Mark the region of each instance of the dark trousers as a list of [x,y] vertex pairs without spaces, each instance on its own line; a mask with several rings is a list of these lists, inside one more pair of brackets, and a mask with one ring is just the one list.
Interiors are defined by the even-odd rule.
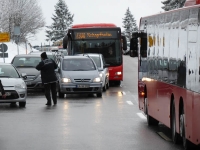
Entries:
[[54,83],[50,83],[44,84],[45,92],[45,94],[47,101],[48,104],[51,104],[51,97],[53,100],[54,104],[57,104],[57,95],[56,86],[56,82],[52,82]]

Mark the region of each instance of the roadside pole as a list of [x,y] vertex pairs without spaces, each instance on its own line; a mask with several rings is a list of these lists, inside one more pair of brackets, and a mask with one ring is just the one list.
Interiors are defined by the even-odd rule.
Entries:
[[5,43],[2,43],[2,50],[4,62],[5,63],[4,51],[4,47],[3,44]]

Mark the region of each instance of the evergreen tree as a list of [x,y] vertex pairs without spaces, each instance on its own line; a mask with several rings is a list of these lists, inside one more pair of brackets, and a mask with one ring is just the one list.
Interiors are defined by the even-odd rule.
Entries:
[[166,0],[161,2],[164,6],[161,8],[164,9],[166,11],[167,11],[179,8],[183,7],[186,0]]
[[54,41],[54,42],[61,39],[65,36],[68,29],[69,28],[70,28],[73,22],[73,19],[74,15],[71,15],[67,6],[64,0],[58,0],[57,4],[55,6],[55,13],[52,18],[53,22],[51,26],[45,26],[49,29],[46,30],[47,36],[46,34],[47,39],[45,40],[50,41]]
[[123,22],[123,27],[125,30],[123,31],[125,36],[126,36],[128,41],[129,39],[130,41],[132,33],[138,30],[138,29],[135,18],[134,17],[131,13],[130,9],[129,11],[129,6],[127,10],[126,11],[124,19],[123,17],[123,21],[122,24]]

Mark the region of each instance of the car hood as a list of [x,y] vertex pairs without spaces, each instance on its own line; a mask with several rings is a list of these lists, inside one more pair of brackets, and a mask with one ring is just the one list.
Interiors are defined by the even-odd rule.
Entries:
[[32,67],[34,68],[25,68],[17,67],[17,70],[21,73],[26,73],[28,75],[39,75],[40,74],[40,70],[39,72],[36,68]]
[[7,87],[11,86],[9,87],[14,86],[18,84],[22,84],[24,81],[23,82],[22,78],[0,78],[1,81],[3,86],[6,87]]
[[63,77],[66,77],[72,79],[87,79],[85,78],[89,79],[93,79],[97,77],[99,77],[99,72],[96,70],[92,70],[94,71],[63,71]]

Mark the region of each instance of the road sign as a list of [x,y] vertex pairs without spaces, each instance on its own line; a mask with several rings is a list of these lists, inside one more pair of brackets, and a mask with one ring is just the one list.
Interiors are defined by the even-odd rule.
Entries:
[[0,33],[0,42],[9,42],[10,40],[10,34],[6,32],[2,33]]
[[0,58],[8,58],[8,53],[0,53]]
[[0,44],[0,52],[6,52],[8,48],[9,47],[5,44]]

